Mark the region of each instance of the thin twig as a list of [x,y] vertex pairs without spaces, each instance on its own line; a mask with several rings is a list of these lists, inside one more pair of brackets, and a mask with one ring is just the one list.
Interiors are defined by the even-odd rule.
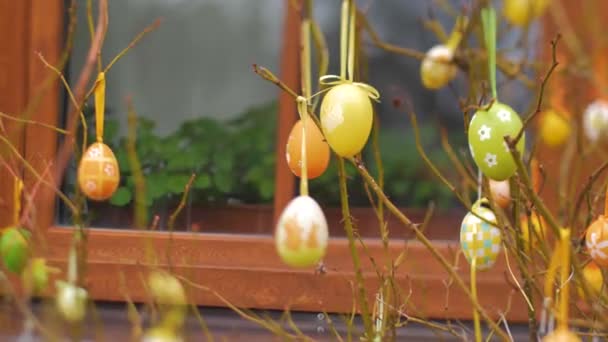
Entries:
[[513,141],[512,140],[513,145],[516,145],[522,137],[526,128],[533,119],[541,112],[541,108],[543,101],[545,90],[546,85],[550,77],[559,64],[556,55],[557,45],[559,40],[561,36],[559,34],[551,41],[552,51],[552,64],[542,81],[537,102],[536,108],[534,112],[526,117],[520,130]]

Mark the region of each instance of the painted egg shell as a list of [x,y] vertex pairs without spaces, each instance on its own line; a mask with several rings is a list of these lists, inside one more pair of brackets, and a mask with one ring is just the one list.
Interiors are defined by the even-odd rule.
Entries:
[[30,291],[34,293],[38,293],[44,290],[48,286],[49,272],[49,268],[46,263],[46,260],[42,258],[33,258],[25,269],[22,275],[23,283],[29,287]]
[[547,146],[556,147],[564,144],[570,135],[571,131],[570,125],[567,119],[553,110],[548,110],[541,116],[539,131],[541,139]]
[[73,284],[62,281],[57,281],[56,285],[58,291],[55,300],[57,309],[64,319],[70,322],[78,322],[82,320],[86,313],[86,309],[88,294],[86,290]]
[[531,212],[530,219],[532,230],[529,229],[530,225],[528,221],[528,216],[524,215],[521,220],[520,225],[522,235],[522,239],[525,245],[526,250],[529,250],[530,247],[534,248],[534,247],[538,246],[540,239],[545,239],[547,236],[547,226],[543,218],[535,212]]
[[[326,143],[320,130],[311,118],[306,117],[306,148],[307,170],[307,175],[310,180],[321,175],[327,169],[330,158],[330,153],[328,144]],[[298,120],[292,129],[289,135],[286,148],[286,160],[291,171],[297,176],[301,177],[301,168],[302,130],[304,125],[302,120]]]
[[328,91],[321,104],[320,113],[321,128],[328,143],[333,150],[339,155],[343,157],[351,157],[359,153],[363,148],[367,142],[371,131],[373,120],[373,109],[372,104],[367,92],[360,87],[350,84],[340,84]]
[[608,266],[608,218],[601,216],[596,220],[587,228],[586,235],[586,247],[592,259],[600,266]]
[[468,262],[471,263],[474,257],[477,259],[477,269],[482,270],[488,269],[493,266],[500,252],[501,246],[501,232],[497,227],[479,218],[481,217],[490,222],[496,222],[496,218],[492,210],[482,205],[478,202],[473,206],[472,211],[467,214],[464,218],[461,225],[460,238],[461,247]]
[[489,182],[490,193],[493,199],[496,203],[498,205],[503,209],[508,207],[511,201],[510,192],[510,185],[508,180],[502,181],[495,181],[490,179]]
[[28,230],[12,227],[4,230],[0,239],[0,253],[2,257],[3,263],[8,270],[14,273],[21,273],[25,267],[27,263],[29,255],[29,240],[30,234]]
[[512,25],[521,26],[527,25],[532,20],[542,14],[549,4],[549,0],[505,0],[504,2],[503,13],[505,17]]
[[[510,106],[496,102],[492,106],[488,111],[478,110],[471,120],[468,132],[468,139],[470,152],[476,164],[488,178],[499,181],[509,179],[516,171],[516,166],[512,156],[504,139],[505,135],[515,138],[522,126],[522,122],[518,114]],[[519,141],[516,147],[520,154],[523,154],[525,143],[525,134]]]
[[608,102],[603,100],[596,100],[587,107],[583,114],[583,125],[585,133],[589,140],[595,142],[601,139],[606,139],[608,136]]
[[[586,284],[587,288],[592,296],[598,296],[602,290],[603,282],[603,276],[601,270],[595,262],[591,261],[583,268],[582,272],[583,278]],[[585,293],[582,286],[578,286],[578,292],[579,296],[585,298]]]
[[578,342],[582,341],[578,336],[569,330],[562,328],[558,328],[545,336],[542,340],[542,342]]
[[95,142],[86,151],[81,160],[78,169],[78,183],[81,190],[88,198],[98,201],[109,199],[117,189],[120,179],[119,167],[115,156],[109,147],[103,143]]
[[435,90],[443,87],[449,83],[453,79],[454,79],[457,73],[457,69],[456,65],[452,63],[453,57],[453,52],[447,47],[443,45],[437,45],[430,49],[426,54],[421,64],[421,77],[422,83],[426,88]]
[[328,241],[328,229],[326,219],[321,209],[315,200],[308,196],[298,196],[291,201],[284,210],[279,219],[277,227],[275,231],[275,244],[279,255],[284,262],[289,265],[295,267],[309,267],[317,265],[325,254]]

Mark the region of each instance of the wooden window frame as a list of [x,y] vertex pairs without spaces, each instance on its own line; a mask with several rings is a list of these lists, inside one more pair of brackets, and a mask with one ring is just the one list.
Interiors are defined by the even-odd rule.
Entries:
[[[353,302],[351,282],[354,273],[345,238],[330,239],[326,261],[328,273],[321,275],[311,270],[297,270],[283,265],[276,254],[272,236],[189,233],[103,229],[91,229],[89,235],[88,264],[88,284],[91,297],[97,300],[121,301],[125,299],[117,288],[119,274],[123,274],[132,299],[138,301],[146,301],[140,275],[147,267],[142,264],[145,239],[151,242],[157,251],[172,247],[167,254],[161,253],[159,263],[169,266],[170,259],[173,270],[209,287],[237,306],[262,309],[286,309],[315,312],[350,312]],[[10,54],[0,61],[0,75],[5,74],[7,79],[0,78],[0,104],[6,111],[21,112],[50,73],[40,61],[36,52],[40,52],[52,63],[57,61],[62,50],[65,7],[63,0],[28,1],[0,0],[0,22],[12,29],[0,30],[0,42]],[[365,239],[367,250],[358,249],[363,258],[362,267],[370,300],[379,284],[370,257],[380,264],[388,257],[395,258],[404,248],[408,249],[406,260],[395,275],[405,294],[411,290],[411,301],[423,316],[438,318],[472,319],[471,303],[457,286],[451,286],[447,299],[445,283],[449,281],[448,274],[424,246],[415,240],[391,239],[390,254],[386,256],[378,239]],[[65,267],[72,234],[69,228],[54,226],[55,196],[48,189],[40,194],[37,201],[38,227],[43,227],[48,245],[47,258],[56,266]],[[490,315],[496,317],[507,307],[512,286],[506,279],[508,272],[502,254],[495,267],[478,275],[479,299]],[[55,133],[41,127],[29,125],[15,134],[14,140],[29,162],[40,170],[56,154],[57,138]],[[280,75],[283,81],[295,89],[299,84],[299,14],[290,6],[286,6]],[[276,150],[279,161],[285,152],[285,141],[296,118],[294,100],[282,92],[279,96],[278,126]],[[294,194],[295,179],[284,163],[276,162],[274,220]],[[55,125],[60,114],[60,85],[57,81],[42,98],[32,119]],[[526,303],[518,296],[514,296],[507,317],[512,321],[527,321]],[[191,293],[192,300],[201,305],[226,306],[223,302],[211,292],[197,291]],[[450,260],[459,248],[459,241],[434,241],[435,247]],[[448,215],[434,221],[433,225],[459,227],[460,218]],[[11,189],[6,170],[0,169],[0,189]],[[3,190],[4,205],[0,206],[0,216],[11,212],[11,203]],[[464,278],[468,278],[467,263],[461,259],[458,268]],[[32,181],[27,172],[23,172],[27,184]]]

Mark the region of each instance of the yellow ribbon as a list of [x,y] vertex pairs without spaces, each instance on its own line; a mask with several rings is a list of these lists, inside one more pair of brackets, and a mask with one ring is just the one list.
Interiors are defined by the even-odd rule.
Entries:
[[20,218],[21,204],[21,199],[23,187],[23,183],[22,180],[17,177],[14,178],[14,183],[13,204],[14,208],[13,215],[13,222],[15,226],[19,225]]
[[302,123],[302,131],[301,154],[300,196],[308,196],[308,178],[307,174],[306,141],[306,129],[308,110],[308,102],[306,98],[302,96],[298,96],[296,100],[298,112],[300,116]]
[[102,72],[100,72],[97,79],[95,89],[95,106],[96,128],[96,137],[98,142],[103,142],[104,124],[105,102],[105,90],[106,86],[105,79],[105,74]]
[[[323,86],[332,87],[343,84],[351,84],[360,88],[367,93],[370,98],[371,99],[377,102],[379,102],[380,95],[377,89],[365,83],[360,82],[356,82],[345,79],[337,75],[325,75],[319,78],[319,83]],[[324,90],[328,90],[328,88]]]

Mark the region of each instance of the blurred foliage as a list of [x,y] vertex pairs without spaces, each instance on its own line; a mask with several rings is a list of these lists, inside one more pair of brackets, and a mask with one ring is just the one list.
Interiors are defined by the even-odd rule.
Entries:
[[[148,206],[168,200],[177,201],[183,193],[185,185],[193,171],[197,176],[191,190],[193,204],[224,204],[230,202],[264,204],[272,203],[274,191],[276,116],[277,106],[274,102],[250,108],[233,119],[226,121],[203,117],[185,121],[171,134],[163,136],[157,135],[155,122],[143,116],[138,117],[136,147],[146,182],[146,202]],[[452,207],[454,198],[450,191],[439,183],[432,174],[427,171],[416,149],[412,132],[399,129],[383,128],[379,140],[382,152],[387,194],[398,205],[412,207],[426,207],[431,200],[440,207]],[[109,202],[116,206],[128,206],[134,199],[134,180],[126,150],[126,136],[120,136],[120,123],[113,114],[106,116],[104,140],[114,151],[121,169],[121,185]],[[339,187],[335,186],[338,178],[336,161],[333,157],[327,171],[322,176],[310,181],[310,191],[321,204],[328,206],[339,206]],[[422,122],[420,126],[423,143],[434,163],[440,168],[449,167],[449,161],[440,146],[435,143],[440,140],[436,123]],[[354,168],[347,163],[347,172],[349,176],[349,197],[353,206],[368,206],[369,202],[362,181]],[[362,154],[372,174],[378,175],[370,143]],[[454,132],[450,139],[457,146],[466,142],[462,132]],[[87,121],[91,122],[89,138],[92,143],[94,136],[92,111],[86,111]]]

